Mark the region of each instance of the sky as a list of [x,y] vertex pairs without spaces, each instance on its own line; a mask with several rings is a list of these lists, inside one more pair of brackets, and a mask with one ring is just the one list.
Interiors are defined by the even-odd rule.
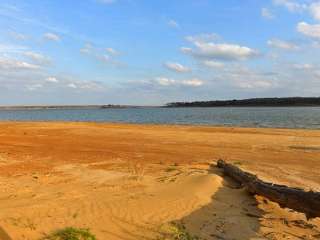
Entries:
[[263,97],[320,96],[320,0],[314,0],[159,0],[22,0],[0,0],[0,105],[44,105],[89,104],[161,105],[170,102],[183,101],[250,98]]

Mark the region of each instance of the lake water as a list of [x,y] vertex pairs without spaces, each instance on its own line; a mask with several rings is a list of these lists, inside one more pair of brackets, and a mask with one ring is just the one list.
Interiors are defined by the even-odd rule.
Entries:
[[282,107],[278,108],[270,107],[248,107],[235,108],[231,107],[211,108],[166,108],[146,107],[144,108],[101,109],[68,109],[22,110],[0,110],[0,120],[37,121],[82,121],[105,122],[137,123],[158,124],[200,124],[209,125],[232,126],[259,127],[292,128],[301,128],[320,129],[320,107]]

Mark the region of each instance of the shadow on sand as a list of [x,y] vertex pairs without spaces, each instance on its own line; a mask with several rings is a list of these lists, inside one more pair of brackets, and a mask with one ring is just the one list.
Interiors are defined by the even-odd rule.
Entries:
[[223,178],[222,185],[217,192],[213,195],[210,203],[195,211],[177,222],[183,226],[191,233],[201,239],[237,239],[241,240],[252,239],[266,239],[257,234],[260,227],[259,218],[263,216],[264,212],[258,208],[258,204],[255,198],[250,195],[242,188],[240,188],[238,184],[228,177],[223,175],[224,174],[220,170],[213,167],[209,170],[209,174],[214,174]]
[[0,240],[12,240],[12,239],[1,226],[0,228]]

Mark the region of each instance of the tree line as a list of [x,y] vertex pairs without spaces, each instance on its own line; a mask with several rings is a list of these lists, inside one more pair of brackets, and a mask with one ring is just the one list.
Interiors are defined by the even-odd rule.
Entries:
[[288,97],[284,98],[256,98],[236,100],[237,99],[231,100],[223,100],[205,101],[183,102],[174,102],[166,104],[166,107],[255,107],[259,106],[268,107],[268,106],[273,107],[277,107],[277,106],[281,107],[302,106],[320,106],[320,97]]

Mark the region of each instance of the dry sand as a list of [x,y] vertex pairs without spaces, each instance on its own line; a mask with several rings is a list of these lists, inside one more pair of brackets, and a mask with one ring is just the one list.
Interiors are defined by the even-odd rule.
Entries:
[[255,173],[265,180],[320,191],[320,131],[300,130],[200,127],[81,123],[11,123],[5,122],[0,124],[0,240],[38,239],[54,230],[69,226],[89,228],[101,240],[126,239],[171,239],[164,236],[172,230],[172,223],[182,226],[192,235],[207,239],[320,239],[320,218],[308,222],[303,215],[281,207],[260,197],[250,196],[233,181],[223,176],[220,171],[209,165],[220,158],[239,165],[244,169]]

